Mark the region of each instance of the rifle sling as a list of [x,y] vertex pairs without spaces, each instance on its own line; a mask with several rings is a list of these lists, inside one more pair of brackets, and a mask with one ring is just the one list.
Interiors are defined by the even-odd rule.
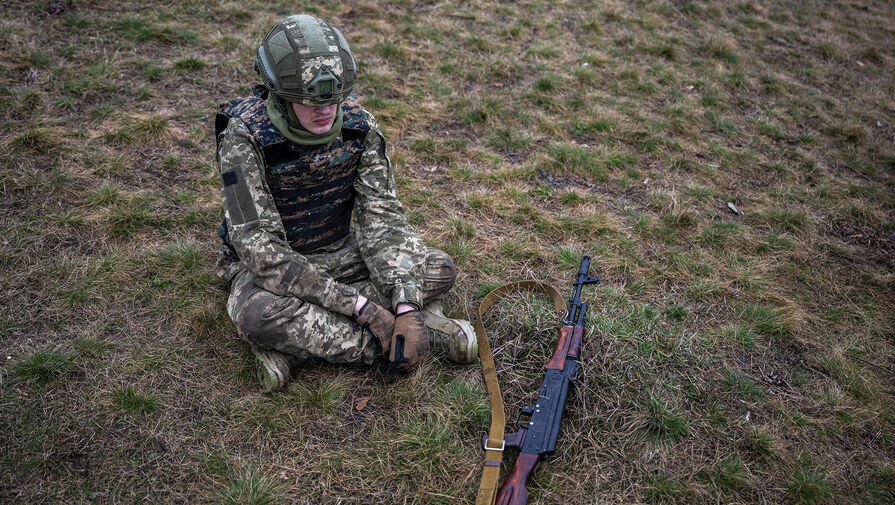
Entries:
[[532,292],[545,294],[553,300],[556,310],[562,314],[566,308],[564,299],[556,289],[547,284],[534,281],[519,281],[501,286],[491,291],[481,302],[479,306],[476,333],[480,358],[492,413],[491,424],[485,451],[485,460],[476,505],[493,505],[498,489],[498,482],[505,444],[504,435],[506,424],[505,411],[496,372],[496,368],[488,338],[483,323],[483,315],[494,303],[507,297],[508,294],[519,292]]

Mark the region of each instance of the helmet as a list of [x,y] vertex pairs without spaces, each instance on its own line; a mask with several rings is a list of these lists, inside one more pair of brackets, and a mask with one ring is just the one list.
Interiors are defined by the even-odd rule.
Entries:
[[356,79],[357,67],[347,42],[341,32],[324,21],[309,15],[293,15],[274,25],[264,38],[257,51],[254,68],[260,75],[265,86],[273,93],[286,101],[311,106],[323,106],[341,102],[351,93]]

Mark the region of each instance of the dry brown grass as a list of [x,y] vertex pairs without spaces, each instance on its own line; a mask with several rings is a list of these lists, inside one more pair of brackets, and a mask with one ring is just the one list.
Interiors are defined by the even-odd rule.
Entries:
[[[462,271],[446,303],[456,317],[470,317],[486,290],[509,280],[535,279],[566,288],[579,253],[590,253],[605,285],[584,294],[591,307],[582,378],[569,406],[557,453],[533,477],[531,503],[890,503],[895,500],[892,329],[895,324],[894,80],[895,10],[886,2],[610,2],[330,3],[306,5],[344,30],[360,63],[359,97],[379,120],[389,142],[403,201],[425,241],[452,253]],[[248,350],[236,339],[225,310],[226,291],[211,275],[219,200],[211,128],[217,102],[249,92],[256,43],[270,25],[297,6],[282,3],[193,1],[110,8],[98,2],[79,2],[61,17],[44,14],[44,4],[3,6],[0,27],[0,279],[0,341],[8,358],[0,366],[0,501],[31,503],[123,502],[200,503],[472,503],[482,457],[475,444],[489,422],[479,370],[432,360],[407,377],[380,368],[309,366],[287,391],[266,397],[256,392]],[[533,399],[558,321],[543,301],[524,296],[496,307],[488,316],[509,415]]]

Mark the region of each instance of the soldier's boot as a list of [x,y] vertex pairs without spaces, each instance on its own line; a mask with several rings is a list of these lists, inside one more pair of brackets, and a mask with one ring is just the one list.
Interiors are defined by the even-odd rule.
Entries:
[[444,316],[440,305],[436,303],[429,303],[422,312],[427,330],[428,338],[433,353],[444,356],[450,361],[461,364],[470,364],[476,362],[478,355],[478,345],[474,329],[470,322],[462,319],[451,319]]
[[263,392],[271,392],[285,387],[291,378],[291,366],[290,359],[287,355],[274,350],[265,349],[251,343],[252,350],[256,363],[256,373]]

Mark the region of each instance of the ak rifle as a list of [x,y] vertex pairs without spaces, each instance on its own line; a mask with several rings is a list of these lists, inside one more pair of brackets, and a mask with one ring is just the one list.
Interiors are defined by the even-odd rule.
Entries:
[[[587,309],[587,304],[580,301],[582,286],[589,284],[598,284],[601,278],[588,276],[591,257],[584,255],[581,261],[572,296],[568,299],[568,309],[551,358],[546,367],[546,372],[535,404],[523,406],[519,411],[514,426],[516,431],[505,434],[505,448],[520,448],[514,467],[497,493],[496,505],[523,505],[527,502],[528,494],[526,483],[537,464],[552,454],[555,449],[569,390],[576,380],[580,364],[580,353]],[[487,435],[481,440],[484,448],[488,439]]]

